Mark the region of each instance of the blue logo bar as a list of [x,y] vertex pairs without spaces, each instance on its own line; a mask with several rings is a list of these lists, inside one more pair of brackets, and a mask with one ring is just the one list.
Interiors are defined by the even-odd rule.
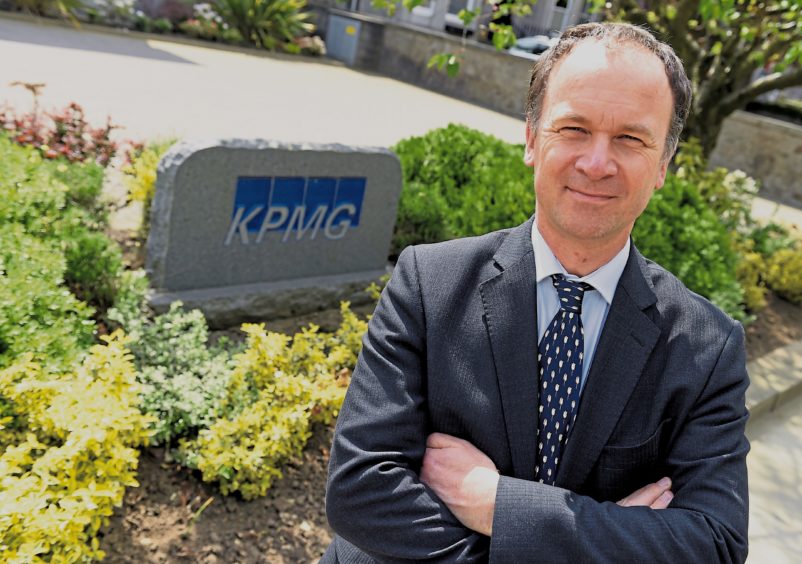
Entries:
[[305,237],[315,239],[320,232],[328,239],[340,239],[352,228],[359,225],[366,184],[366,177],[238,177],[231,222],[224,244],[229,246],[237,234],[242,244],[261,243],[267,232],[283,232],[282,242],[286,242],[292,234],[297,241]]

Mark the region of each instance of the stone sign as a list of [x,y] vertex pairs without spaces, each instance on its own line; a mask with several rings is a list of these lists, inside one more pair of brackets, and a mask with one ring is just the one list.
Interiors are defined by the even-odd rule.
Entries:
[[336,305],[341,300],[364,301],[364,288],[387,271],[387,259],[401,187],[401,172],[398,158],[386,149],[349,147],[340,145],[298,145],[259,140],[230,139],[199,143],[182,142],[172,147],[160,162],[147,249],[147,267],[154,290],[150,303],[160,311],[176,300],[203,310],[212,326],[232,325],[243,321],[293,315]]

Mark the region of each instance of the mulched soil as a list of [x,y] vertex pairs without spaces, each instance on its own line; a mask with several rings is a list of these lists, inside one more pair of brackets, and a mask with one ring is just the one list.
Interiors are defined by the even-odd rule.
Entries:
[[140,487],[127,490],[122,508],[116,511],[101,540],[101,548],[107,552],[106,562],[118,563],[195,563],[212,564],[260,563],[281,564],[317,562],[332,539],[325,517],[324,496],[331,431],[329,427],[317,426],[301,459],[292,461],[284,470],[284,478],[276,483],[264,498],[247,502],[236,496],[222,496],[214,486],[202,483],[197,474],[173,463],[164,462],[164,449],[155,448],[145,449],[140,458],[139,478]]
[[802,307],[794,305],[769,293],[767,307],[759,313],[757,319],[746,327],[747,352],[748,360],[756,359],[776,349],[802,339]]
[[[144,449],[140,458],[139,478],[140,488],[128,488],[122,507],[115,512],[101,539],[101,548],[107,552],[106,562],[118,563],[269,563],[273,564],[317,562],[329,543],[332,535],[325,518],[324,496],[331,428],[318,426],[301,458],[293,461],[286,467],[283,479],[277,482],[265,498],[247,502],[236,496],[223,497],[214,486],[202,483],[198,474],[165,460],[164,450],[159,448]],[[747,327],[747,350],[749,358],[753,359],[802,338],[802,308],[769,295],[769,304],[756,321]],[[291,334],[311,322],[328,331],[334,330],[340,322],[339,310],[327,310],[298,318],[269,322],[267,329]],[[224,335],[235,340],[243,339],[238,329],[213,332],[212,340]],[[372,305],[352,308],[360,315],[370,313]]]

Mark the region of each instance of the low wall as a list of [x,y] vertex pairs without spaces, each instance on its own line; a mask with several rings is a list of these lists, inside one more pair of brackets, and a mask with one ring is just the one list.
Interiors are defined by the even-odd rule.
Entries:
[[[449,34],[387,21],[379,17],[330,8],[324,5],[315,5],[317,27],[325,35],[329,14],[361,22],[353,67],[372,71],[519,118],[523,116],[527,88],[533,61],[497,50],[492,46],[470,42],[463,44],[460,38]],[[463,53],[459,75],[451,78],[444,72],[426,67],[429,59],[437,53]]]
[[711,165],[742,170],[751,176],[761,181],[760,196],[783,204],[802,209],[802,126],[763,116],[739,111],[730,116],[725,122],[716,147],[711,157]]

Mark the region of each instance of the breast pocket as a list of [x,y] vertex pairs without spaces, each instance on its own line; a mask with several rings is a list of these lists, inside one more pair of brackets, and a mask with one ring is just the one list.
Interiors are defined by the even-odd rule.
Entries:
[[617,501],[641,487],[662,477],[657,475],[661,469],[661,453],[665,448],[665,441],[671,421],[670,419],[660,423],[657,428],[645,441],[632,445],[609,445],[603,448],[595,468],[593,489],[598,493],[597,498],[601,500]]

